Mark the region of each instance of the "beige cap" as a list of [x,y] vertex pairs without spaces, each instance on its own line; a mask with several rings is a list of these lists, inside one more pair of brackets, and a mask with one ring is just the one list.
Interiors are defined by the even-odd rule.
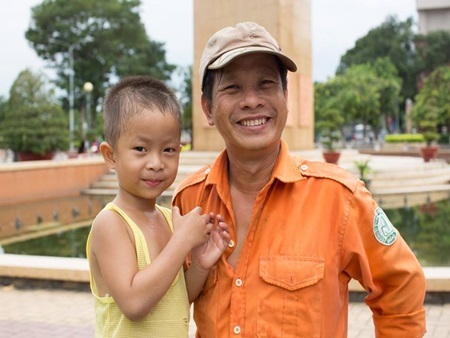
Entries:
[[264,27],[252,22],[239,23],[232,27],[227,27],[220,30],[213,35],[208,41],[201,58],[199,71],[200,73],[201,86],[203,86],[204,77],[207,69],[219,69],[224,67],[237,57],[247,54],[254,53],[266,53],[276,55],[289,71],[295,72],[297,68],[296,64],[289,58],[283,54],[276,40],[270,35]]

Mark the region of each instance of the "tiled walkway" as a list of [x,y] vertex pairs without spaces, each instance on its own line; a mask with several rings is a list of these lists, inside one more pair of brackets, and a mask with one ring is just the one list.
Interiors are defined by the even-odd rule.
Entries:
[[[27,338],[46,338],[51,337],[66,338],[82,338],[93,337],[94,321],[93,300],[89,292],[61,290],[35,289],[18,290],[11,286],[0,287],[0,338],[20,337]],[[450,303],[442,305],[426,305],[427,311],[427,337],[442,338],[450,338]],[[370,338],[374,337],[370,312],[364,303],[351,303],[349,314],[349,338]],[[195,328],[192,323],[190,336],[194,337]]]

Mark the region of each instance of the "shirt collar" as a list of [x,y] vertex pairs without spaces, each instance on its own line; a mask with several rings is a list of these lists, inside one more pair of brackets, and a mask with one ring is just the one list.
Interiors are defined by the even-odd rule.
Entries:
[[[287,145],[285,141],[281,139],[280,146],[280,152],[273,171],[271,179],[277,179],[286,183],[291,183],[305,178],[299,169],[300,165],[305,160],[293,157],[290,153]],[[206,185],[228,186],[228,160],[227,151],[223,150],[219,155],[210,169],[210,171],[206,180]]]

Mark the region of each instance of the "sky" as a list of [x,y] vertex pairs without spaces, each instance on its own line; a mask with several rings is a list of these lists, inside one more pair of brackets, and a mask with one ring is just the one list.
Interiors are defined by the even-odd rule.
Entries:
[[[375,28],[382,24],[390,14],[402,21],[411,16],[417,22],[416,0],[311,0],[312,38],[312,72],[314,81],[324,81],[333,76],[343,54],[354,46],[356,40],[366,35],[370,29]],[[28,67],[33,71],[43,71],[51,77],[52,73],[29,45],[24,35],[30,23],[31,9],[43,0],[22,0],[14,1],[0,0],[0,96],[8,97],[10,88],[20,72]],[[181,66],[187,66],[193,64],[193,0],[142,0],[141,18],[145,25],[149,37],[153,40],[165,43],[167,62]]]

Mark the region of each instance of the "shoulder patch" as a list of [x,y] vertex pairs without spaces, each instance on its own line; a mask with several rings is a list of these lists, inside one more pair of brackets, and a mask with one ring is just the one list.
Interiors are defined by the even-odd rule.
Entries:
[[375,211],[373,223],[373,230],[375,237],[377,241],[384,245],[389,246],[393,244],[396,240],[398,235],[397,231],[392,224],[382,209],[379,206]]

